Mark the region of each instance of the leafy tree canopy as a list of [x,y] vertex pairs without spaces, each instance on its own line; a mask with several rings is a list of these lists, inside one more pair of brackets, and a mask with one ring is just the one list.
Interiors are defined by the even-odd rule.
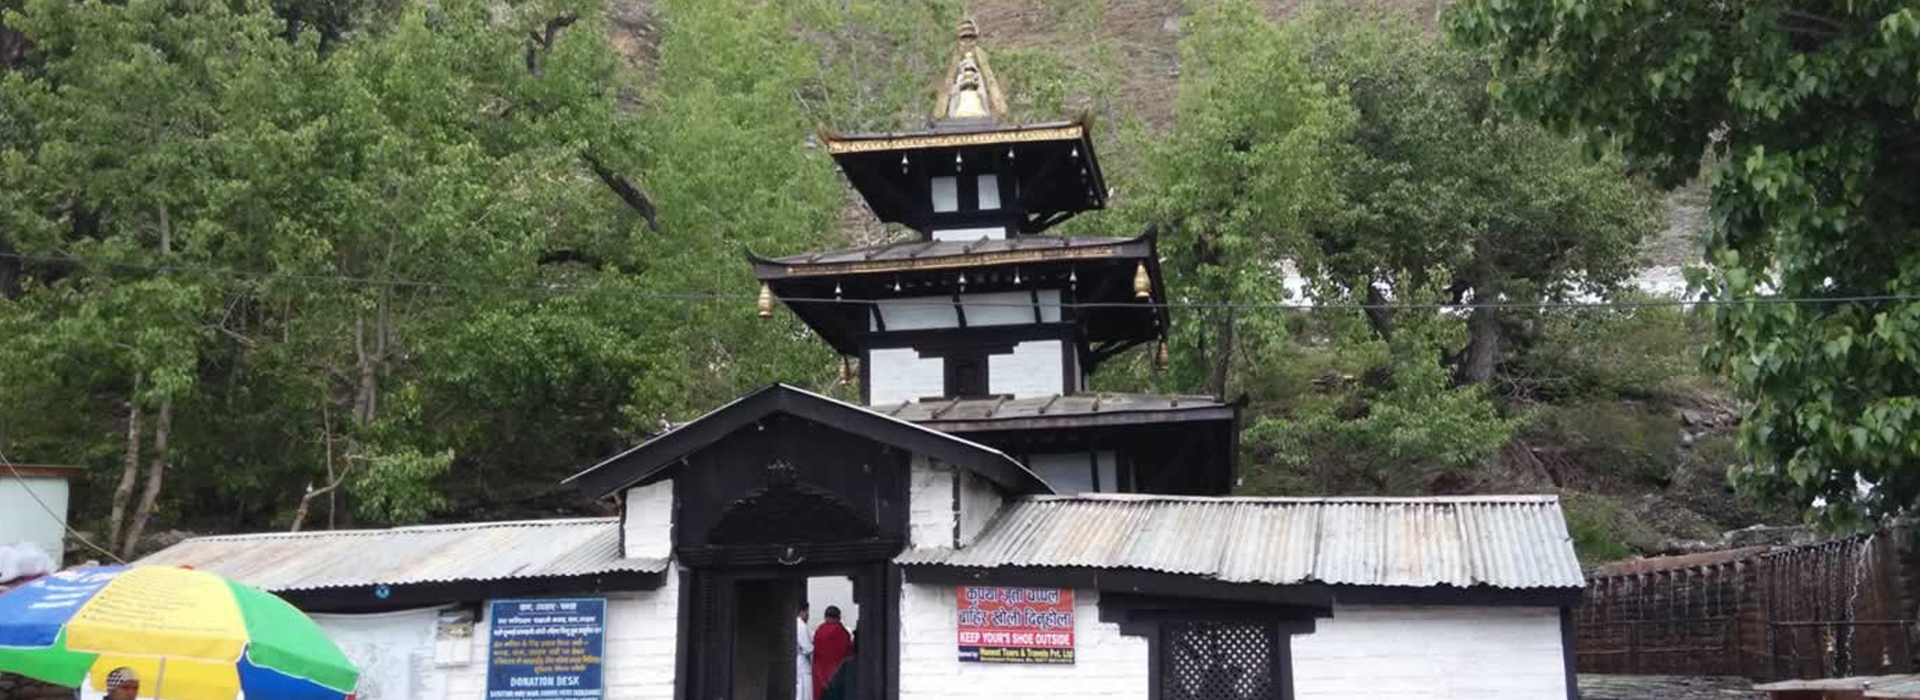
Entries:
[[1704,354],[1709,365],[1723,372],[1754,406],[1743,426],[1743,443],[1759,463],[1734,472],[1735,481],[1758,493],[1787,500],[1836,525],[1910,510],[1920,498],[1920,302],[1906,300],[1779,304],[1740,303],[1764,295],[1794,298],[1920,294],[1920,199],[1912,195],[1920,167],[1920,10],[1901,0],[1820,3],[1788,0],[1721,2],[1464,0],[1448,17],[1453,34],[1496,53],[1499,70],[1490,92],[1551,126],[1619,144],[1634,164],[1670,187],[1706,171],[1712,186],[1712,267],[1694,279],[1705,300],[1730,303],[1712,308],[1714,339]]

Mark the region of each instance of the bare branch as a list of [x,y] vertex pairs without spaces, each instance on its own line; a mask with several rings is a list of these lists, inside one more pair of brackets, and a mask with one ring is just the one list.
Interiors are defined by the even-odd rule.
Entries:
[[582,157],[598,178],[629,206],[642,216],[650,231],[659,232],[659,227],[656,208],[644,191],[634,185],[624,176],[613,171],[592,154],[583,154]]
[[529,32],[525,52],[525,61],[528,72],[535,77],[543,76],[542,58],[552,52],[555,40],[559,31],[577,22],[578,18],[576,13],[569,12],[546,21],[541,31]]
[[[300,532],[305,520],[308,516],[313,501],[321,496],[330,494],[342,485],[351,472],[355,460],[348,459],[342,468],[336,473],[333,467],[334,459],[332,443],[330,411],[324,396],[321,402],[323,417],[323,429],[322,440],[325,446],[325,455],[326,467],[330,480],[324,487],[317,489],[309,488],[299,501],[291,525],[290,532]],[[330,507],[328,526],[332,526],[332,510]]]

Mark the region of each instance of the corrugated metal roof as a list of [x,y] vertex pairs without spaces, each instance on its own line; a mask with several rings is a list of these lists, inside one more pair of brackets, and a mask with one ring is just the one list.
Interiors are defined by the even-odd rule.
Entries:
[[289,591],[327,588],[536,578],[628,572],[655,573],[664,571],[667,563],[665,551],[659,557],[622,558],[619,521],[616,517],[423,526],[378,530],[325,531],[204,537],[187,540],[140,560],[139,564],[186,565],[269,591]]
[[1920,676],[1914,675],[1908,675],[1884,679],[1869,684],[1866,696],[1870,698],[1882,698],[1902,700],[1909,700],[1920,698]]
[[942,401],[918,401],[869,406],[870,409],[904,420],[920,423],[963,422],[990,420],[1013,420],[1052,417],[1102,415],[1196,410],[1225,408],[1229,405],[1205,396],[1104,393],[1083,393],[1015,399],[1005,398],[958,398]]
[[1556,496],[1490,496],[1378,499],[1201,498],[1127,495],[1087,495],[1067,497],[1032,497],[1013,502],[975,543],[962,549],[912,550],[896,560],[907,565],[1127,568],[1206,577],[1228,582],[1279,584],[1317,583],[1372,586],[1490,586],[1504,588],[1579,588],[1585,584]]

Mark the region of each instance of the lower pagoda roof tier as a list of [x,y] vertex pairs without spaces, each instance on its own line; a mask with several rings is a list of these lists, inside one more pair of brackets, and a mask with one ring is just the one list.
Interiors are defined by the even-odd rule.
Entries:
[[[1131,238],[1031,237],[964,241],[912,240],[846,250],[769,258],[748,253],[759,280],[840,354],[857,355],[863,338],[876,330],[876,312],[886,302],[1048,289],[1065,290],[1058,318],[1077,325],[1090,350],[1103,356],[1161,338],[1168,323],[1165,292],[1153,233]],[[1135,284],[1144,270],[1147,295],[1141,296]]]
[[1238,405],[1206,396],[1190,395],[1161,395],[1096,392],[1015,399],[1006,397],[960,398],[943,401],[920,401],[868,406],[872,410],[903,420],[952,433],[1037,429],[1086,428],[1193,422],[1236,419]]
[[1115,450],[1127,466],[1120,482],[1134,492],[1195,495],[1229,494],[1236,485],[1240,416],[1245,400],[1225,401],[1205,396],[1099,392],[1082,392],[1036,397],[979,397],[869,405],[868,410],[942,432],[957,435],[1014,455],[1034,468],[1033,455]]

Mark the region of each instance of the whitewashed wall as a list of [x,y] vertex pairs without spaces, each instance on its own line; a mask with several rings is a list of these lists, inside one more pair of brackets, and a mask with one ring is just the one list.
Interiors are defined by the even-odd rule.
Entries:
[[[32,543],[50,558],[56,568],[62,565],[65,528],[64,523],[68,513],[69,486],[66,478],[28,476],[20,479],[0,478],[0,545]],[[45,510],[49,509],[58,515],[58,521]]]
[[955,586],[906,585],[902,591],[900,700],[1002,700],[1008,698],[1045,698],[1049,700],[1144,700],[1149,694],[1149,655],[1146,638],[1122,636],[1117,625],[1099,622],[1097,590],[1077,590],[1075,608],[1076,664],[1059,666],[968,663],[958,661]]
[[[951,297],[928,296],[883,300],[877,304],[888,331],[958,328],[958,319]],[[969,327],[1034,324],[1033,294],[1022,291],[969,294],[960,295],[960,302],[966,313]],[[1060,290],[1052,289],[1038,291],[1041,322],[1051,323],[1060,322]],[[870,330],[880,331],[878,323],[869,320]]]
[[933,461],[923,455],[914,455],[911,464],[909,487],[909,546],[914,549],[947,548],[954,546],[954,531],[956,520],[953,496],[955,473],[951,468]]
[[1553,608],[1401,607],[1341,607],[1336,607],[1333,618],[1317,620],[1316,632],[1291,639],[1296,700],[1559,700],[1566,698],[1564,661],[1558,609]]
[[1067,387],[1064,373],[1063,342],[1055,340],[1043,341],[1029,341],[1018,343],[1010,354],[988,356],[988,380],[990,393],[998,395],[1010,395],[1017,399],[1051,396],[1064,393]]
[[945,394],[944,363],[940,358],[923,358],[912,348],[873,349],[869,355],[869,404],[876,405],[916,401],[923,398],[941,396]]
[[909,488],[909,546],[914,549],[949,548],[971,544],[985,530],[1004,503],[1004,496],[988,481],[971,473],[955,469],[917,454],[912,459]]
[[957,545],[962,547],[972,544],[985,529],[1004,504],[1004,499],[1000,492],[988,481],[969,472],[959,472],[956,477],[960,483],[958,508],[959,538]]
[[[678,571],[669,569],[662,588],[653,591],[606,594],[607,602],[603,679],[607,700],[672,700],[674,693],[678,600]],[[446,669],[446,700],[483,700],[486,691],[487,655],[491,618],[475,624],[472,664]]]
[[937,241],[974,241],[984,239],[990,239],[997,240],[1006,238],[1006,227],[976,227],[972,228],[946,229],[937,229],[932,231],[932,238]]
[[625,506],[622,520],[624,555],[629,558],[644,558],[663,559],[670,556],[673,515],[673,489],[671,480],[664,480],[650,485],[628,489],[624,494]]

